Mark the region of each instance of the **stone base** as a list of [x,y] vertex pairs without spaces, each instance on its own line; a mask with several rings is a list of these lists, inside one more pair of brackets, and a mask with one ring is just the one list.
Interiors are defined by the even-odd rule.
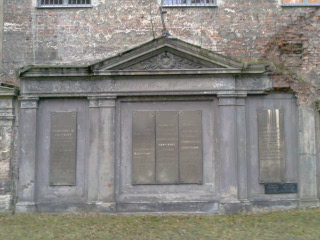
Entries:
[[143,213],[203,213],[214,214],[219,213],[219,206],[218,202],[171,202],[169,203],[117,203],[116,206],[117,212],[127,212],[132,213],[136,212]]
[[16,212],[19,213],[33,212],[48,213],[60,213],[83,212],[111,213],[132,214],[220,214],[260,212],[281,211],[312,207],[320,207],[318,198],[313,200],[304,201],[294,200],[276,200],[272,201],[260,200],[249,201],[215,202],[168,202],[156,203],[134,202],[128,203],[100,202],[78,203],[21,203],[21,202],[16,205]]
[[11,204],[11,195],[0,195],[0,212],[4,212],[5,213],[10,212],[11,208],[10,210]]
[[37,212],[36,210],[35,203],[31,202],[18,202],[15,207],[15,212],[18,213],[30,213]]
[[299,201],[299,208],[303,209],[306,208],[316,207],[320,207],[320,203],[319,199],[303,199]]

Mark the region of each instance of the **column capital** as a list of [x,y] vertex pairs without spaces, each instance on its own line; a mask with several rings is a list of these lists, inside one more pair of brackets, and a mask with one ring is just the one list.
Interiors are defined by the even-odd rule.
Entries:
[[20,103],[20,108],[23,109],[36,109],[38,107],[38,103],[39,99],[38,97],[19,97],[18,99]]
[[226,93],[217,93],[219,94],[217,96],[219,101],[218,105],[221,106],[229,106],[244,105],[244,100],[247,96],[247,94],[248,93],[240,91],[242,92]]
[[88,97],[89,103],[89,107],[92,108],[115,108],[115,106],[116,96],[95,96],[91,97]]

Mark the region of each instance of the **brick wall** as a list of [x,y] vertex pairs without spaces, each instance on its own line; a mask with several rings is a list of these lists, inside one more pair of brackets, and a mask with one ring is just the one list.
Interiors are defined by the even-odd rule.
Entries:
[[[36,9],[36,0],[12,0],[5,3],[3,65],[10,74],[14,75],[17,68],[29,64],[66,63],[86,63],[102,59],[143,43],[161,35],[162,26],[159,11],[158,0],[93,0],[93,8],[43,9]],[[319,7],[284,7],[280,5],[278,0],[218,0],[218,7],[208,8],[166,8],[167,13],[165,17],[167,27],[171,34],[186,41],[241,60],[250,61],[274,62],[276,66],[285,67],[297,72],[307,81],[318,85],[320,81],[320,49],[319,45],[320,13]],[[6,81],[15,82],[11,77]]]

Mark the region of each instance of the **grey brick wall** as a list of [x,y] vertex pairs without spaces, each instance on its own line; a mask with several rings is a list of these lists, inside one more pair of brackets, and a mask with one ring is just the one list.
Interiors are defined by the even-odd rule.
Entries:
[[[5,2],[4,30],[3,65],[13,75],[16,68],[29,64],[58,63],[85,63],[102,59],[143,43],[161,35],[162,26],[160,17],[158,0],[93,0],[93,8],[43,9],[36,8],[36,0],[13,0]],[[218,7],[212,8],[166,8],[165,20],[171,34],[183,40],[240,60],[253,61],[273,62],[278,66],[290,68],[298,72],[308,81],[318,84],[320,75],[319,42],[320,12],[318,7],[281,7],[278,0],[218,0]]]

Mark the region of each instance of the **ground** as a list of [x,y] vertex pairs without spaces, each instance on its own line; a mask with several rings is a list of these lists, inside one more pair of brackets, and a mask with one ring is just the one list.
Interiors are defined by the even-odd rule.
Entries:
[[315,209],[276,212],[259,214],[218,215],[210,216],[206,215],[184,216],[128,216],[96,214],[24,214],[12,215],[4,214],[0,215],[0,239],[11,240],[41,240],[53,239],[58,240],[84,239],[123,240],[137,239],[141,240],[145,239],[152,240],[158,239],[189,240],[197,239],[242,240],[318,240],[320,239],[320,207]]

